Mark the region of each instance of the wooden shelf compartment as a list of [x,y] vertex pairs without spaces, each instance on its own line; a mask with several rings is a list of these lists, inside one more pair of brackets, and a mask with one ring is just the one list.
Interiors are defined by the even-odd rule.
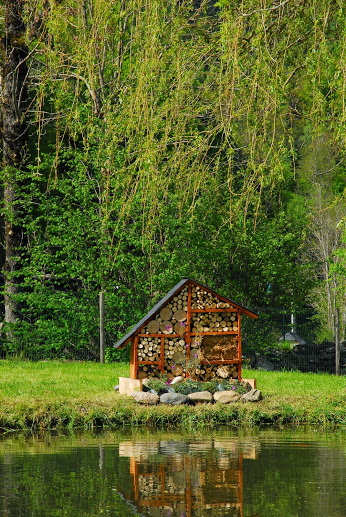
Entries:
[[219,365],[229,364],[233,364],[235,365],[240,363],[241,361],[238,359],[234,359],[236,360],[223,360],[205,361],[201,361],[201,363],[200,364],[204,366],[211,365],[216,365],[221,364]]
[[[181,334],[138,334],[138,337],[148,337],[169,338],[167,339],[174,338],[179,338],[184,339],[187,333]],[[224,335],[231,334],[235,335],[238,334],[238,331],[223,331],[217,332],[214,331],[210,332],[199,332],[195,333],[191,332],[190,334],[191,336],[200,335]]]
[[159,365],[160,363],[160,361],[138,361],[138,365]]
[[191,307],[191,313],[198,313],[221,312],[228,312],[233,313],[231,312],[237,313],[237,309],[233,308],[223,308],[225,309],[220,308],[216,308],[200,309],[192,309]]
[[233,331],[217,332],[213,331],[215,332],[201,332],[191,333],[191,336],[195,336],[210,335],[220,336],[225,335],[238,335],[238,331]]
[[172,334],[174,333],[168,334],[138,334],[138,337],[147,337],[170,338],[181,338],[183,339],[186,334],[186,332],[183,334]]

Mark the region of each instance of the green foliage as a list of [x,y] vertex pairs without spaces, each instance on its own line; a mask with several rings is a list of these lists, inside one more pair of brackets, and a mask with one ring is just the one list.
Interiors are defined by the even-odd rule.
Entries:
[[149,389],[153,390],[158,394],[165,392],[169,386],[170,382],[165,375],[160,375],[160,377],[158,378],[149,378],[146,384],[146,385]]
[[107,346],[105,350],[105,362],[107,363],[120,362],[129,362],[130,358],[130,351],[129,347],[126,347],[120,350],[116,348]]
[[[213,394],[221,388],[226,391],[231,390],[240,394],[244,394],[251,389],[249,384],[235,380],[227,380],[215,379],[206,382],[198,381],[188,378],[182,382],[171,386],[176,393],[180,393],[185,395],[202,391],[208,391]],[[145,385],[158,393],[166,391],[169,386],[170,388],[170,380],[166,376],[162,376],[159,378],[150,378]]]
[[[30,70],[30,136],[24,172],[17,177],[17,202],[22,208],[17,222],[24,236],[21,254],[20,326],[7,334],[13,339],[2,344],[3,353],[27,354],[29,348],[35,357],[70,357],[64,350],[74,349],[73,357],[98,357],[98,292],[106,291],[106,321],[107,345],[112,345],[134,324],[184,275],[193,277],[243,305],[297,309],[313,302],[323,325],[329,327],[333,315],[329,298],[337,289],[339,306],[344,283],[332,286],[321,267],[332,260],[333,281],[339,278],[340,262],[332,259],[343,253],[337,232],[332,256],[322,257],[315,251],[319,241],[315,230],[331,205],[341,207],[337,222],[343,219],[345,111],[343,102],[345,15],[338,2],[321,1],[287,2],[275,9],[260,7],[255,0],[245,0],[240,7],[233,1],[205,2],[199,10],[194,2],[141,1],[111,2],[103,0],[47,2],[28,0],[26,15]],[[323,201],[319,207],[314,201],[319,192]],[[107,351],[107,361],[118,353]]]
[[214,393],[222,388],[222,390],[228,391],[232,390],[240,394],[244,394],[251,389],[249,385],[245,383],[236,380],[232,381],[218,379],[214,379],[210,381],[205,382],[195,381],[191,379],[187,379],[187,380],[174,386],[175,391],[186,395],[197,392],[204,391],[208,391]]
[[[344,228],[341,235],[340,244],[339,248],[334,251],[334,257],[331,257],[330,262],[330,275],[336,275],[340,281],[340,283],[343,287],[346,279],[346,228]],[[342,221],[338,223],[346,226],[346,223]]]

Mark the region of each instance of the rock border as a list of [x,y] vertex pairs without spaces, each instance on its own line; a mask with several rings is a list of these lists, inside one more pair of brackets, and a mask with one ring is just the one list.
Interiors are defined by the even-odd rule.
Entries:
[[171,388],[169,392],[159,395],[153,390],[144,392],[140,391],[135,392],[131,395],[137,404],[153,405],[162,404],[175,406],[179,405],[214,404],[212,403],[223,404],[231,404],[236,402],[251,403],[258,402],[263,399],[261,391],[257,389],[253,389],[242,395],[233,390],[217,391],[213,394],[209,391],[195,392],[186,395],[174,392]]

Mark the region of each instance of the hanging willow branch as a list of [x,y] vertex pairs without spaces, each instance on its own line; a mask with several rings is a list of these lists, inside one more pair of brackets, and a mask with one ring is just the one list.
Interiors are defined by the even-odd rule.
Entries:
[[[179,2],[163,0],[132,0],[115,3],[104,0],[49,2],[45,0],[28,1],[28,16],[36,30],[30,57],[36,51],[34,75],[41,75],[40,116],[44,119],[44,97],[52,98],[59,113],[59,136],[72,140],[81,138],[85,147],[98,149],[93,167],[102,171],[102,190],[101,213],[106,225],[114,218],[116,228],[125,227],[133,206],[140,202],[143,208],[143,232],[149,234],[155,221],[160,219],[160,207],[170,192],[181,192],[179,214],[189,212],[193,217],[195,204],[212,178],[224,175],[229,197],[225,215],[231,224],[237,217],[260,212],[263,196],[270,196],[286,181],[285,174],[295,160],[291,137],[292,119],[297,116],[296,88],[314,75],[322,74],[317,62],[323,54],[321,42],[326,41],[326,35],[337,37],[336,21],[340,14],[333,2],[312,0],[304,3],[285,1],[272,3],[243,0],[240,8],[225,0],[216,8],[213,2],[203,1],[197,10],[192,1]],[[320,104],[321,87],[312,88],[311,99],[302,98],[300,102],[307,117]],[[334,56],[335,68],[344,57]],[[336,121],[341,108],[334,104]],[[119,211],[119,199],[124,207]],[[69,95],[73,100],[66,104]]]

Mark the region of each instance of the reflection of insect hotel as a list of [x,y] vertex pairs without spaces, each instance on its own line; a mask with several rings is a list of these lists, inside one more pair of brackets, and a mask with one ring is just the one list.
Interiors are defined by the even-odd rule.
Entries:
[[130,375],[132,379],[154,377],[164,374],[171,376],[183,375],[206,381],[215,377],[241,379],[241,318],[243,314],[252,318],[258,318],[257,314],[214,292],[210,289],[188,278],[183,278],[172,290],[115,345],[116,348],[122,348],[131,342],[131,364]]
[[243,459],[255,459],[257,455],[257,446],[256,442],[247,445],[247,449],[240,448],[237,442],[223,439],[219,441],[211,438],[198,442],[161,441],[146,443],[141,445],[130,442],[122,442],[119,447],[119,456],[130,458],[131,489],[122,491],[126,499],[132,501],[142,515],[153,517],[189,517],[196,516],[243,517]]

